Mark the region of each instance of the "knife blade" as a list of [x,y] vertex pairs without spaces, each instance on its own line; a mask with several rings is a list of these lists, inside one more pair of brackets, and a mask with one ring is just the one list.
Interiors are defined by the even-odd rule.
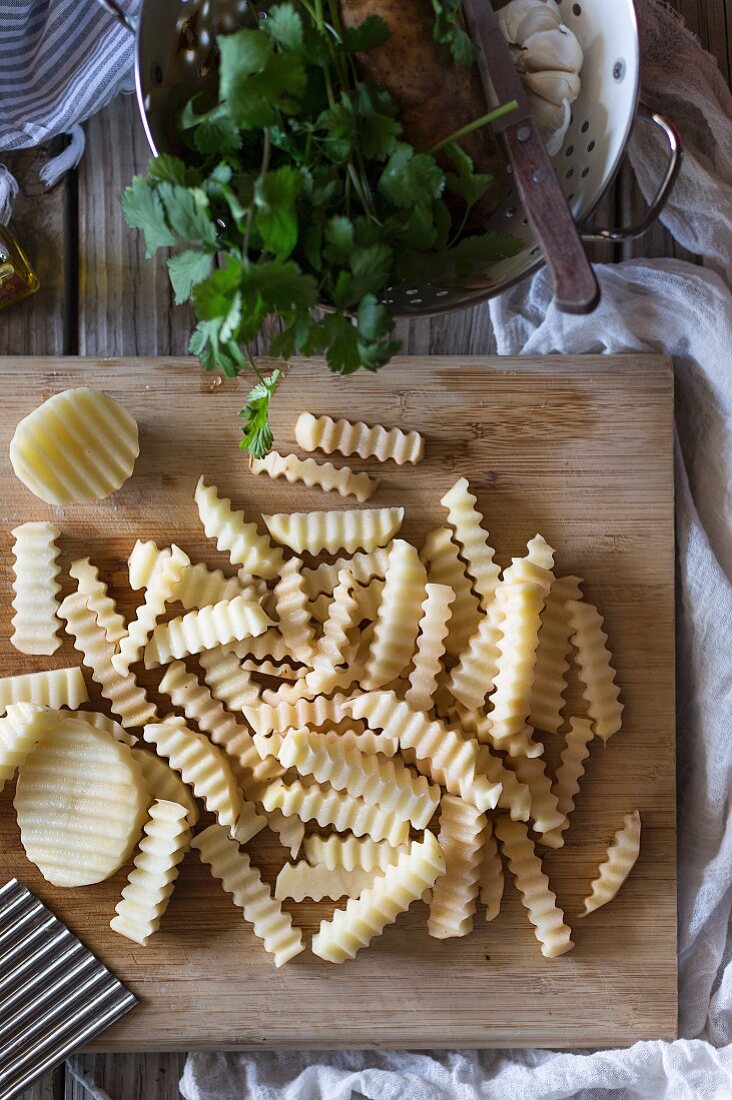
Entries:
[[502,134],[513,172],[513,179],[526,216],[539,243],[553,278],[556,306],[563,312],[582,314],[591,312],[599,302],[600,293],[596,278],[588,260],[575,223],[541,136],[535,124],[528,99],[490,0],[463,0],[463,11],[468,31],[478,51],[477,64],[489,108],[515,100],[518,107],[492,122],[494,132]]

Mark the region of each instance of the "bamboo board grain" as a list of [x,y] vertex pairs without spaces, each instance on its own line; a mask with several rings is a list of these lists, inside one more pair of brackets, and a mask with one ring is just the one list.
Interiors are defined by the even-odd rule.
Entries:
[[[388,467],[376,503],[407,503],[406,534],[418,540],[444,516],[438,499],[458,475],[469,475],[504,565],[538,529],[557,549],[558,569],[586,577],[586,592],[604,613],[626,706],[624,730],[605,748],[595,746],[564,851],[547,853],[546,870],[571,923],[609,838],[625,812],[638,807],[645,823],[639,863],[616,902],[575,926],[576,950],[554,961],[544,960],[511,884],[499,919],[463,940],[440,943],[426,936],[423,907],[416,906],[355,962],[338,969],[305,955],[278,972],[193,855],[186,862],[161,932],[145,950],[118,938],[106,927],[126,875],[84,890],[62,891],[47,885],[20,849],[9,789],[0,797],[0,880],[15,873],[65,920],[137,993],[143,1004],[101,1039],[97,1047],[108,1050],[293,1047],[340,1047],[611,1046],[676,1035],[672,403],[671,367],[662,357],[401,359],[380,375],[335,379],[317,364],[299,362],[281,389],[274,419],[278,444],[287,448],[296,411],[341,412],[425,432],[428,458],[417,470]],[[190,496],[201,472],[255,512],[345,505],[307,490],[250,476],[236,445],[243,385],[217,382],[186,360],[0,360],[1,606],[8,609],[11,596],[10,528],[28,519],[52,518],[63,528],[63,564],[88,553],[123,593],[126,557],[137,536],[176,541],[192,555],[225,564],[201,536]],[[51,393],[77,384],[95,384],[123,401],[140,423],[142,450],[134,478],[111,500],[58,514],[29,495],[12,476],[6,448],[17,420]],[[0,675],[40,666],[11,649],[8,613],[0,615]],[[270,881],[283,859],[275,844],[257,838],[251,846]],[[295,907],[307,932],[316,929],[323,906]],[[47,665],[79,661],[68,642]]]

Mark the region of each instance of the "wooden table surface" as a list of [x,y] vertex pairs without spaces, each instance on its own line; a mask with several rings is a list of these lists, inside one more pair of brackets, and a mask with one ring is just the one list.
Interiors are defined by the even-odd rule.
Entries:
[[[77,354],[95,356],[165,355],[185,353],[192,320],[186,308],[174,307],[163,260],[146,261],[140,234],[127,230],[119,205],[120,191],[147,162],[148,150],[133,97],[122,97],[86,125],[87,150],[79,168],[49,193],[42,193],[37,180],[39,152],[32,149],[7,160],[22,185],[12,224],[36,266],[43,287],[34,297],[0,314],[0,355],[46,355]],[[86,1055],[76,1058],[23,1094],[22,1100],[85,1100],[92,1095],[84,1081],[116,1100],[171,1100],[178,1096],[178,1082],[184,1058],[178,1054]],[[405,354],[484,354],[495,351],[487,304],[459,314],[401,324],[399,333]],[[670,0],[718,62],[728,81],[732,72],[732,0]],[[633,256],[673,256],[703,262],[678,247],[661,226],[656,226],[644,239],[621,246],[594,246],[591,259],[609,263]],[[597,214],[604,223],[627,221],[644,205],[629,169],[625,167]]]

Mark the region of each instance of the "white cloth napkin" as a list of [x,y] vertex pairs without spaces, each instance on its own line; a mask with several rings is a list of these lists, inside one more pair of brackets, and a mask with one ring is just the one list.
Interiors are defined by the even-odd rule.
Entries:
[[[675,1043],[641,1042],[629,1049],[598,1052],[507,1051],[200,1054],[190,1055],[180,1086],[186,1100],[346,1100],[356,1091],[373,1100],[594,1100],[612,1094],[613,1100],[730,1100],[732,1096],[732,821],[729,804],[732,775],[732,357],[732,295],[726,279],[732,274],[732,97],[714,62],[674,15],[656,0],[638,0],[643,46],[645,98],[680,126],[686,150],[685,165],[663,221],[681,244],[704,257],[714,271],[675,260],[637,261],[597,268],[603,296],[600,308],[587,319],[557,313],[545,271],[491,303],[500,354],[665,352],[674,358],[676,379],[677,582],[680,1035]],[[650,193],[659,177],[661,153],[653,139],[638,131],[630,154],[644,192]]]

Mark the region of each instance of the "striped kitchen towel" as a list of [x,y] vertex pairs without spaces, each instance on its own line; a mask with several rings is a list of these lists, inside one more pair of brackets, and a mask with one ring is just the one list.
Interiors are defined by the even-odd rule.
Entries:
[[[46,187],[52,186],[64,172],[78,163],[86,144],[80,124],[123,90],[131,91],[134,53],[134,37],[95,0],[0,0],[0,153],[41,145],[57,135],[68,134],[71,140],[61,154],[46,163],[39,174]],[[18,185],[6,166],[0,163],[0,224],[7,224]],[[134,17],[141,0],[120,0],[120,8]]]

